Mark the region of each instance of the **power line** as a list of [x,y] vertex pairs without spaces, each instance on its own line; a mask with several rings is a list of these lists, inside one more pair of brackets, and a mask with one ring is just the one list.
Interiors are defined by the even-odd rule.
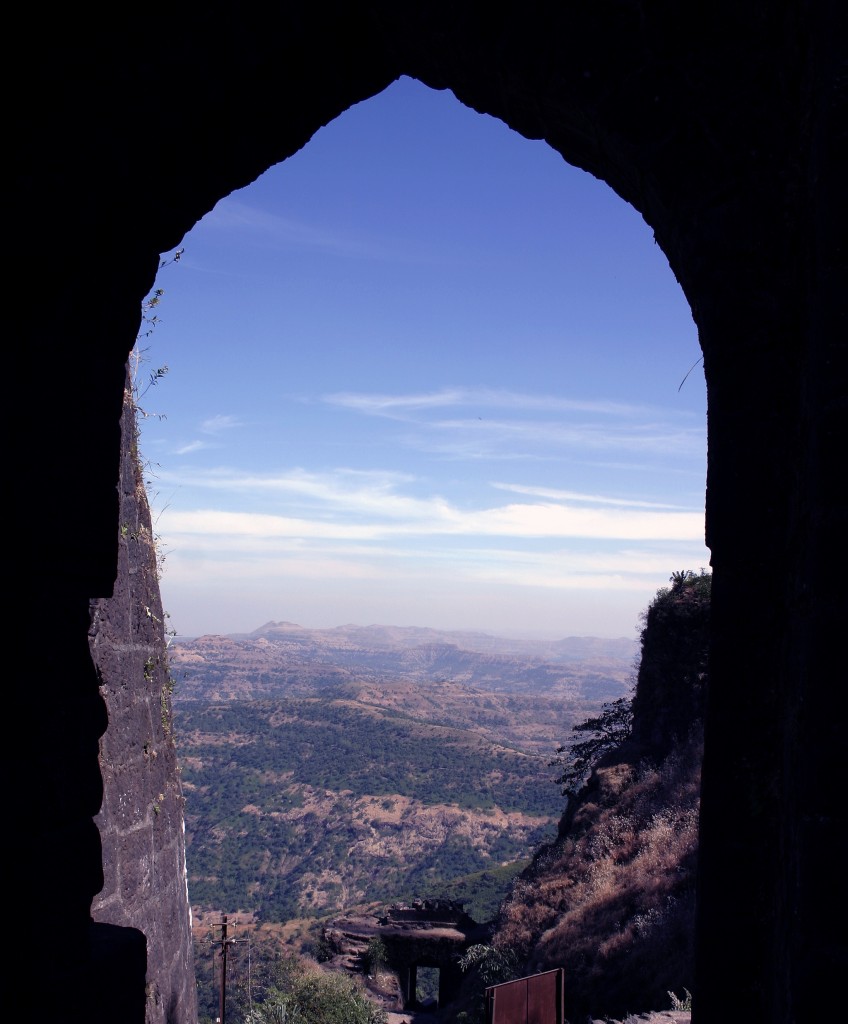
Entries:
[[[229,948],[237,942],[242,941],[228,935],[228,916],[224,914],[220,922],[211,924],[212,929],[221,928],[221,936],[219,940],[215,939],[211,940],[213,944],[221,946],[219,955],[221,960],[219,1000],[219,1015],[218,1020],[219,1024],[226,1024],[226,994],[227,958]],[[248,949],[250,949],[248,935]]]

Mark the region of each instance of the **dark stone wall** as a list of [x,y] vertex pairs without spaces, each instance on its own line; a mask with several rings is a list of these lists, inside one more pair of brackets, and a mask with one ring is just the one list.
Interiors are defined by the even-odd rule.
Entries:
[[184,805],[171,722],[172,679],[167,658],[167,626],[159,590],[159,561],[137,440],[138,433],[131,378],[127,381],[121,428],[121,452],[119,482],[118,566],[113,596],[92,602],[90,645],[110,723],[100,742],[100,763],[104,786],[103,802],[95,821],[101,836],[104,883],[92,906],[93,920],[140,931],[146,943],[145,1024],[191,1024],[198,1016],[185,856]]
[[[335,115],[407,73],[534,138],[544,138],[570,162],[606,180],[650,225],[690,303],[703,350],[709,402],[707,528],[713,574],[711,655],[702,810],[695,1024],[736,1018],[778,1024],[810,1019],[846,955],[840,926],[844,908],[843,802],[836,787],[845,698],[836,678],[845,590],[836,571],[848,514],[841,492],[845,406],[845,12],[835,0],[720,2],[701,7],[660,0],[607,0],[494,6],[463,0],[399,3],[377,0],[366,5],[186,3],[159,18],[147,9],[122,9],[119,23],[92,9],[15,7],[4,26],[27,93],[6,110],[10,196],[7,241],[15,309],[10,334],[16,414],[11,470],[22,495],[11,524],[19,559],[14,592],[27,610],[23,641],[33,658],[25,799],[15,806],[17,845],[13,877],[24,882],[31,945],[42,944],[44,921],[61,921],[64,956],[30,967],[42,992],[62,994],[72,969],[90,964],[89,910],[103,883],[97,815],[103,794],[97,755],[107,717],[88,647],[89,601],[110,596],[117,572],[120,427],[125,365],[160,258],[220,199],[298,149]],[[92,1004],[93,991],[77,988],[74,1006]]]

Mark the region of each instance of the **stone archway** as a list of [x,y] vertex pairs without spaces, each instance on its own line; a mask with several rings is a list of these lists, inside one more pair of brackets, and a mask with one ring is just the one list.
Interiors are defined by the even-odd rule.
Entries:
[[385,966],[396,978],[399,997],[398,1009],[416,1009],[418,969],[431,968],[439,970],[438,1005],[441,1009],[458,996],[463,975],[459,960],[473,944],[486,942],[491,936],[489,928],[474,921],[465,913],[462,905],[448,900],[424,899],[385,908],[381,914],[370,917],[350,917],[337,919],[323,931],[325,939],[334,952],[343,958],[359,964],[370,940],[379,938],[386,952]]
[[720,1020],[727,1004],[753,1019],[788,1023],[816,1004],[844,950],[837,923],[819,920],[841,877],[835,792],[838,711],[831,686],[843,600],[830,559],[839,550],[846,512],[838,488],[842,454],[837,419],[845,398],[841,244],[845,169],[835,155],[845,113],[836,86],[846,35],[836,3],[713,5],[693,31],[691,10],[666,1],[585,5],[545,3],[498,12],[466,1],[405,5],[379,0],[363,9],[340,4],[319,9],[290,5],[272,14],[228,3],[183,6],[151,33],[145,14],[125,12],[121,34],[80,10],[56,11],[45,25],[30,12],[16,13],[8,28],[40,99],[10,112],[14,207],[11,239],[20,322],[15,328],[16,452],[14,467],[25,480],[14,540],[25,555],[16,585],[27,610],[26,651],[37,652],[29,686],[37,700],[28,740],[35,754],[26,807],[15,812],[24,841],[15,876],[33,896],[30,917],[61,921],[70,958],[41,971],[41,991],[67,1012],[67,987],[82,985],[80,1019],[93,1020],[85,999],[89,907],[102,882],[98,835],[92,823],[101,799],[96,742],[106,723],[86,642],[90,599],[110,595],[116,573],[117,473],[124,366],[159,259],[222,197],[300,148],[320,126],[405,73],[533,137],[545,139],[570,162],[602,178],[647,219],[690,303],[703,347],[709,400],[708,543],[712,551],[714,628],[702,815],[697,1020]]

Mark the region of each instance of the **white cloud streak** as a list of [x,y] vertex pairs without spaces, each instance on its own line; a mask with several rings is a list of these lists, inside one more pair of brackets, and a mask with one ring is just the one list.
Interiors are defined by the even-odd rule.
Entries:
[[[453,460],[514,460],[521,457],[547,461],[569,451],[601,453],[619,452],[624,456],[643,455],[666,460],[673,457],[696,458],[704,449],[705,424],[679,412],[604,400],[589,401],[487,388],[450,387],[428,392],[401,394],[343,392],[325,395],[323,401],[335,407],[366,416],[392,420],[406,425],[407,431],[397,439],[408,447]],[[448,410],[461,411],[461,415],[444,417],[435,414]]]
[[314,250],[335,255],[384,259],[386,254],[382,249],[361,239],[348,237],[327,228],[271,213],[235,199],[228,198],[221,201],[204,220],[204,226],[215,230],[248,232],[272,245],[288,248]]
[[[562,499],[517,503],[467,510],[439,496],[417,497],[398,493],[397,486],[411,479],[398,475],[344,471],[330,476],[296,471],[267,477],[222,471],[211,474],[195,474],[188,482],[197,486],[243,495],[248,492],[291,499],[286,515],[272,511],[236,512],[207,507],[191,511],[164,510],[161,530],[170,533],[242,538],[318,537],[374,540],[392,536],[490,536],[524,538],[579,538],[631,540],[691,540],[704,537],[703,513],[597,496],[578,495],[512,485],[499,485],[501,489]],[[298,510],[297,501],[306,500],[311,506],[309,516]]]
[[[694,540],[703,537],[703,516],[696,513],[668,513],[599,509],[589,510],[550,505],[512,505],[475,512],[460,511],[446,503],[421,503],[406,499],[410,512],[430,512],[400,522],[377,522],[361,523],[206,509],[182,512],[162,511],[159,528],[171,536],[188,535],[225,538],[301,538],[376,539],[401,536],[428,536],[449,535],[475,537],[492,536],[519,538],[579,538],[599,540]],[[394,519],[399,511],[395,506]]]
[[190,454],[194,452],[206,449],[209,446],[204,442],[196,439],[195,441],[189,442],[181,446],[175,450],[175,454],[182,456]]
[[609,505],[636,508],[649,508],[661,510],[692,511],[682,506],[636,500],[584,494],[570,491],[497,482],[492,482],[491,486],[497,489],[526,495],[565,501],[573,501],[598,505]]
[[244,424],[236,416],[230,415],[218,414],[206,420],[202,423],[200,428],[202,432],[209,434],[218,434],[224,431],[240,427]]
[[615,416],[630,416],[647,411],[644,407],[600,400],[596,401],[571,400],[557,396],[531,394],[491,388],[450,387],[424,393],[391,395],[387,394],[341,392],[325,395],[323,400],[329,404],[345,407],[369,415],[389,416],[402,418],[406,414],[426,409],[468,406],[516,410],[583,412]]
[[235,588],[244,594],[263,581],[270,586],[284,587],[293,580],[318,582],[331,587],[346,581],[372,581],[395,592],[415,593],[421,588],[442,587],[448,580],[451,587],[473,584],[492,587],[491,594],[513,587],[552,591],[649,592],[665,580],[674,566],[700,566],[708,561],[697,545],[653,545],[645,550],[617,549],[604,552],[561,549],[531,553],[516,548],[494,549],[447,549],[431,544],[424,553],[393,545],[364,548],[356,544],[297,543],[273,544],[245,541],[244,545],[223,549],[216,543],[209,547],[198,546],[177,535],[176,546],[165,562],[165,575],[168,588],[193,582]]

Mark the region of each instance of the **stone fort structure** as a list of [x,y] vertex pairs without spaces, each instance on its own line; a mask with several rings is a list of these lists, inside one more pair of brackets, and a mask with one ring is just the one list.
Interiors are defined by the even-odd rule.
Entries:
[[396,983],[395,999],[386,1007],[395,1013],[417,1008],[419,969],[428,968],[438,971],[437,1007],[443,1008],[458,996],[463,976],[458,960],[474,945],[491,941],[491,928],[476,922],[465,913],[462,905],[449,900],[419,899],[408,903],[386,907],[380,914],[339,918],[324,927],[323,934],[337,964],[354,973],[371,970],[367,963],[369,942],[378,938],[385,952],[384,970],[390,972]]
[[[845,959],[844,800],[838,788],[845,716],[841,637],[844,620],[845,460],[845,12],[838,0],[717,0],[707,5],[655,0],[554,0],[497,5],[468,0],[371,0],[361,3],[187,1],[167,8],[17,5],[5,18],[9,75],[5,157],[10,166],[6,352],[13,356],[5,387],[10,408],[14,611],[8,644],[26,664],[26,685],[16,694],[20,774],[9,776],[12,863],[6,874],[20,966],[11,984],[44,1021],[138,1024],[146,1018],[146,962],[162,945],[147,939],[157,917],[145,909],[146,924],[91,922],[91,908],[104,886],[103,842],[95,821],[104,799],[98,752],[109,723],[89,644],[92,601],[112,599],[118,577],[120,427],[126,363],[160,259],[222,198],[301,148],[323,124],[407,74],[501,120],[527,138],[543,139],[566,160],[605,181],[645,217],[685,293],[698,328],[708,391],[707,537],[713,574],[713,622],[702,805],[695,1024],[734,1020],[773,1024],[812,1020]],[[192,1011],[173,1008],[168,1019],[181,1024]],[[119,780],[131,796],[132,772]]]
[[463,974],[457,962],[458,958],[466,952],[475,930],[473,922],[464,921],[464,915],[440,915],[448,920],[439,920],[439,916],[425,911],[415,917],[389,912],[377,932],[387,948],[389,964],[398,974],[404,1007],[415,1006],[418,973],[421,968],[433,968],[438,970],[439,978],[437,1004],[440,1008],[452,1001],[458,993]]

